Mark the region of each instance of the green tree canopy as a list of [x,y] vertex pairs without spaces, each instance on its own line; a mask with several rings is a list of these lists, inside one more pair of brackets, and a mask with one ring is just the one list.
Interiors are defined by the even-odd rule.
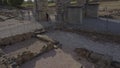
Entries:
[[8,5],[7,0],[2,0],[2,4],[4,5]]
[[21,4],[25,1],[23,0],[7,0],[7,3],[11,6],[17,7],[21,6]]
[[0,0],[0,5],[2,5],[2,0]]

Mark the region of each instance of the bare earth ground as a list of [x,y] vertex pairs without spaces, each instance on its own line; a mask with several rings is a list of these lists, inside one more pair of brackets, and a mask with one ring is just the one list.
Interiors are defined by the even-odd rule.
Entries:
[[[95,52],[101,53],[102,54],[106,54],[112,56],[114,60],[119,61],[120,61],[120,46],[119,44],[105,43],[106,42],[102,43],[93,41],[88,38],[84,36],[73,33],[60,31],[53,31],[49,32],[46,34],[53,38],[59,41],[61,41],[59,42],[63,45],[62,47],[64,48],[60,49],[57,49],[53,51],[50,51],[50,52],[38,57],[37,57],[34,59],[22,65],[20,68],[80,68],[81,66],[81,65],[85,67],[83,68],[94,68],[94,66],[90,63],[86,62],[85,60],[77,61],[75,53],[73,51],[74,49],[79,47],[86,48]],[[35,45],[39,44],[40,43],[36,43]],[[20,46],[19,43],[18,46]],[[29,41],[28,43],[30,43]]]
[[34,23],[30,21],[20,21],[13,19],[8,20],[3,22],[0,22],[0,38],[2,38],[16,35],[17,34],[27,33],[28,32],[32,32],[37,29],[42,29],[43,28],[42,25],[38,24],[39,23]]
[[57,31],[52,32],[48,33],[49,36],[56,39],[56,40],[60,41],[63,45],[63,50],[67,51],[65,52],[70,52],[71,53],[74,49],[75,48],[79,47],[84,48],[86,48],[95,52],[97,52],[103,54],[109,55],[113,57],[114,60],[119,61],[120,61],[120,44],[116,44],[107,42],[96,42],[92,40],[91,40],[88,38],[84,36],[73,33],[65,32]]
[[3,49],[6,54],[6,55],[10,57],[10,56],[13,57],[17,57],[19,53],[20,54],[21,54],[26,51],[29,51],[33,53],[37,53],[38,54],[44,45],[45,45],[47,44],[37,39],[33,38],[28,40],[27,40],[23,42],[15,44],[11,46],[7,46]]

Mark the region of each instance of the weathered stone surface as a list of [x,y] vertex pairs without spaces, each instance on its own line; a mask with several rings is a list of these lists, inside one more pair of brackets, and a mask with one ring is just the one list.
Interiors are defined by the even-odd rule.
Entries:
[[52,39],[46,35],[37,35],[37,37],[41,40],[48,42],[54,43],[57,44],[59,42],[57,41]]
[[113,61],[112,64],[113,67],[116,68],[120,68],[120,62],[117,62]]
[[0,64],[0,68],[7,68],[6,65],[2,64]]
[[7,45],[11,44],[12,38],[8,37],[1,40],[2,41],[1,44],[3,45]]
[[31,32],[24,34],[24,39],[30,39],[33,35],[33,33]]
[[84,58],[88,58],[91,52],[86,49],[82,48],[77,48],[74,50],[77,54],[78,55]]
[[95,68],[110,68],[111,66],[111,62],[112,60],[100,59],[99,58],[98,62],[94,63],[95,64]]
[[33,33],[37,34],[41,34],[47,31],[44,30],[46,29],[39,29],[41,30],[37,30]]
[[27,51],[23,52],[20,56],[19,54],[16,59],[17,59],[16,62],[19,66],[20,65],[27,61],[31,59],[35,56],[34,53],[33,53],[29,51]]
[[[47,17],[46,17],[47,10],[49,10],[47,8],[48,7],[48,1],[47,0],[36,0],[35,2],[36,2],[37,6],[35,4],[36,7],[35,10],[37,10],[36,16],[37,15],[37,18],[39,21],[47,21]],[[37,1],[37,2],[36,1]]]
[[48,52],[49,51],[53,49],[54,49],[54,44],[50,42],[46,45],[48,46],[43,46],[41,50],[39,51],[42,53]]
[[95,68],[110,68],[111,66],[112,60],[113,60],[111,56],[101,54],[93,52],[83,48],[76,48],[75,51],[79,57],[85,58],[86,59],[90,62],[94,63]]
[[14,36],[8,37],[1,39],[0,40],[0,46],[3,45],[10,45],[15,43],[20,42],[24,40],[30,39],[33,35],[33,33],[32,32],[28,32],[30,33],[21,34]]
[[1,56],[5,54],[1,48],[0,51],[0,57],[3,57]]

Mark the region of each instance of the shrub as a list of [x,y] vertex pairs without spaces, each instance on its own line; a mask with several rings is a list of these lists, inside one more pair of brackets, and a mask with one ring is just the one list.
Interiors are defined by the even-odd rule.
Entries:
[[21,6],[21,4],[25,1],[23,0],[7,0],[8,4],[12,6],[17,7]]

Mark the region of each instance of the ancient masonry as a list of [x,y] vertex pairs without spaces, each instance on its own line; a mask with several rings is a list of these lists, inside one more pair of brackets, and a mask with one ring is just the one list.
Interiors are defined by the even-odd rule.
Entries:
[[[66,22],[64,23],[68,22],[68,14],[67,16],[68,12],[68,7],[71,6],[71,2],[70,4],[71,0],[57,0],[56,2],[57,6],[56,4],[57,14],[57,18],[56,16],[58,23],[63,23]],[[84,5],[85,4],[85,0],[77,0],[77,5],[75,6],[79,7]]]
[[[56,16],[56,19],[58,23],[64,23],[64,22],[67,22],[68,19],[67,19],[67,7],[70,6],[70,2],[71,2],[71,0],[57,0],[55,2],[56,3],[56,12],[57,12],[57,16]],[[39,21],[46,21],[46,13],[47,13],[47,8],[48,8],[48,1],[47,0],[36,0],[36,3],[37,4],[36,7],[35,7],[38,12],[37,12],[38,13],[38,19],[39,19]],[[77,6],[83,6],[85,4],[85,0],[77,0]],[[37,8],[36,7],[37,7]],[[36,14],[37,15],[37,14]]]
[[46,19],[47,9],[48,5],[47,7],[48,3],[48,1],[46,0],[36,0],[35,3],[35,7],[36,5],[35,9],[37,13],[38,14],[36,14],[39,21],[45,21]]

